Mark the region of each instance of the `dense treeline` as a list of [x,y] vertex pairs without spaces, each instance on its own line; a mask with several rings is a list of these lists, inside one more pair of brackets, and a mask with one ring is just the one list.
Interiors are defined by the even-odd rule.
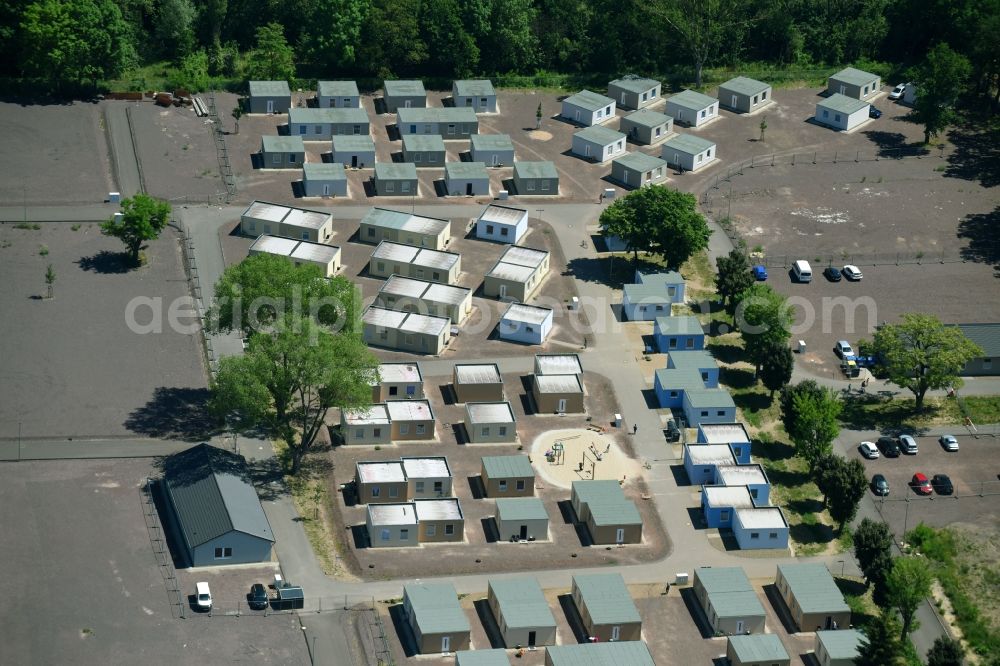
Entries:
[[970,87],[993,98],[1000,75],[1000,0],[597,0],[8,0],[0,4],[0,77],[43,80],[56,85],[78,86],[121,77],[146,62],[170,61],[196,84],[198,77],[295,74],[311,78],[419,76],[441,78],[535,72],[654,73],[686,68],[692,80],[699,81],[702,67],[735,66],[742,62],[768,62],[777,66],[806,67],[877,59],[904,66],[919,64],[934,45],[944,42],[971,63]]

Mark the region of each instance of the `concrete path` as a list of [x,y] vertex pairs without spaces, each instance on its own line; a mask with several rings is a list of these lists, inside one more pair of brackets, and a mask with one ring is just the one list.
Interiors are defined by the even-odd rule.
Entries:
[[111,156],[115,178],[122,197],[130,197],[142,191],[139,167],[128,116],[128,104],[110,104],[103,107],[111,150]]
[[71,206],[0,206],[0,222],[63,222],[70,223],[103,222],[111,218],[120,208],[119,204],[99,203]]

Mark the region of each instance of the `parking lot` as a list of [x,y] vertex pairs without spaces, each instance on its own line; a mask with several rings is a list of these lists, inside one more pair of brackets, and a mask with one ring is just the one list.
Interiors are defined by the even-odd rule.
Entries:
[[[20,576],[13,596],[0,611],[0,623],[4,628],[4,661],[10,663],[71,663],[90,664],[135,663],[149,660],[151,654],[160,663],[203,662],[228,663],[237,660],[269,664],[306,664],[309,659],[297,616],[288,614],[255,617],[197,616],[187,611],[187,620],[178,618],[177,596],[169,594],[145,525],[140,484],[157,470],[147,460],[12,462],[0,465],[0,519],[7,529],[7,537],[0,541],[0,559],[12,575]],[[247,585],[256,572],[236,587]]]

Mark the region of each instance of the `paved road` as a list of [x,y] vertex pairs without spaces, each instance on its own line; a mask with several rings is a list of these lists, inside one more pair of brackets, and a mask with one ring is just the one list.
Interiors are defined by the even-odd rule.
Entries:
[[127,104],[108,104],[103,106],[111,150],[113,169],[119,190],[123,197],[130,197],[142,191],[139,167],[130,129],[129,124]]

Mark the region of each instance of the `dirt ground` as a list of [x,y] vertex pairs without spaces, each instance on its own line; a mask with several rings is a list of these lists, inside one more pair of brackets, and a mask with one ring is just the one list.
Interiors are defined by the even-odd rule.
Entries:
[[41,105],[0,102],[0,115],[4,120],[4,130],[0,137],[0,158],[8,167],[0,171],[0,200],[7,205],[65,203],[98,203],[105,200],[108,192],[115,189],[100,105],[86,102],[77,102],[59,105]]

